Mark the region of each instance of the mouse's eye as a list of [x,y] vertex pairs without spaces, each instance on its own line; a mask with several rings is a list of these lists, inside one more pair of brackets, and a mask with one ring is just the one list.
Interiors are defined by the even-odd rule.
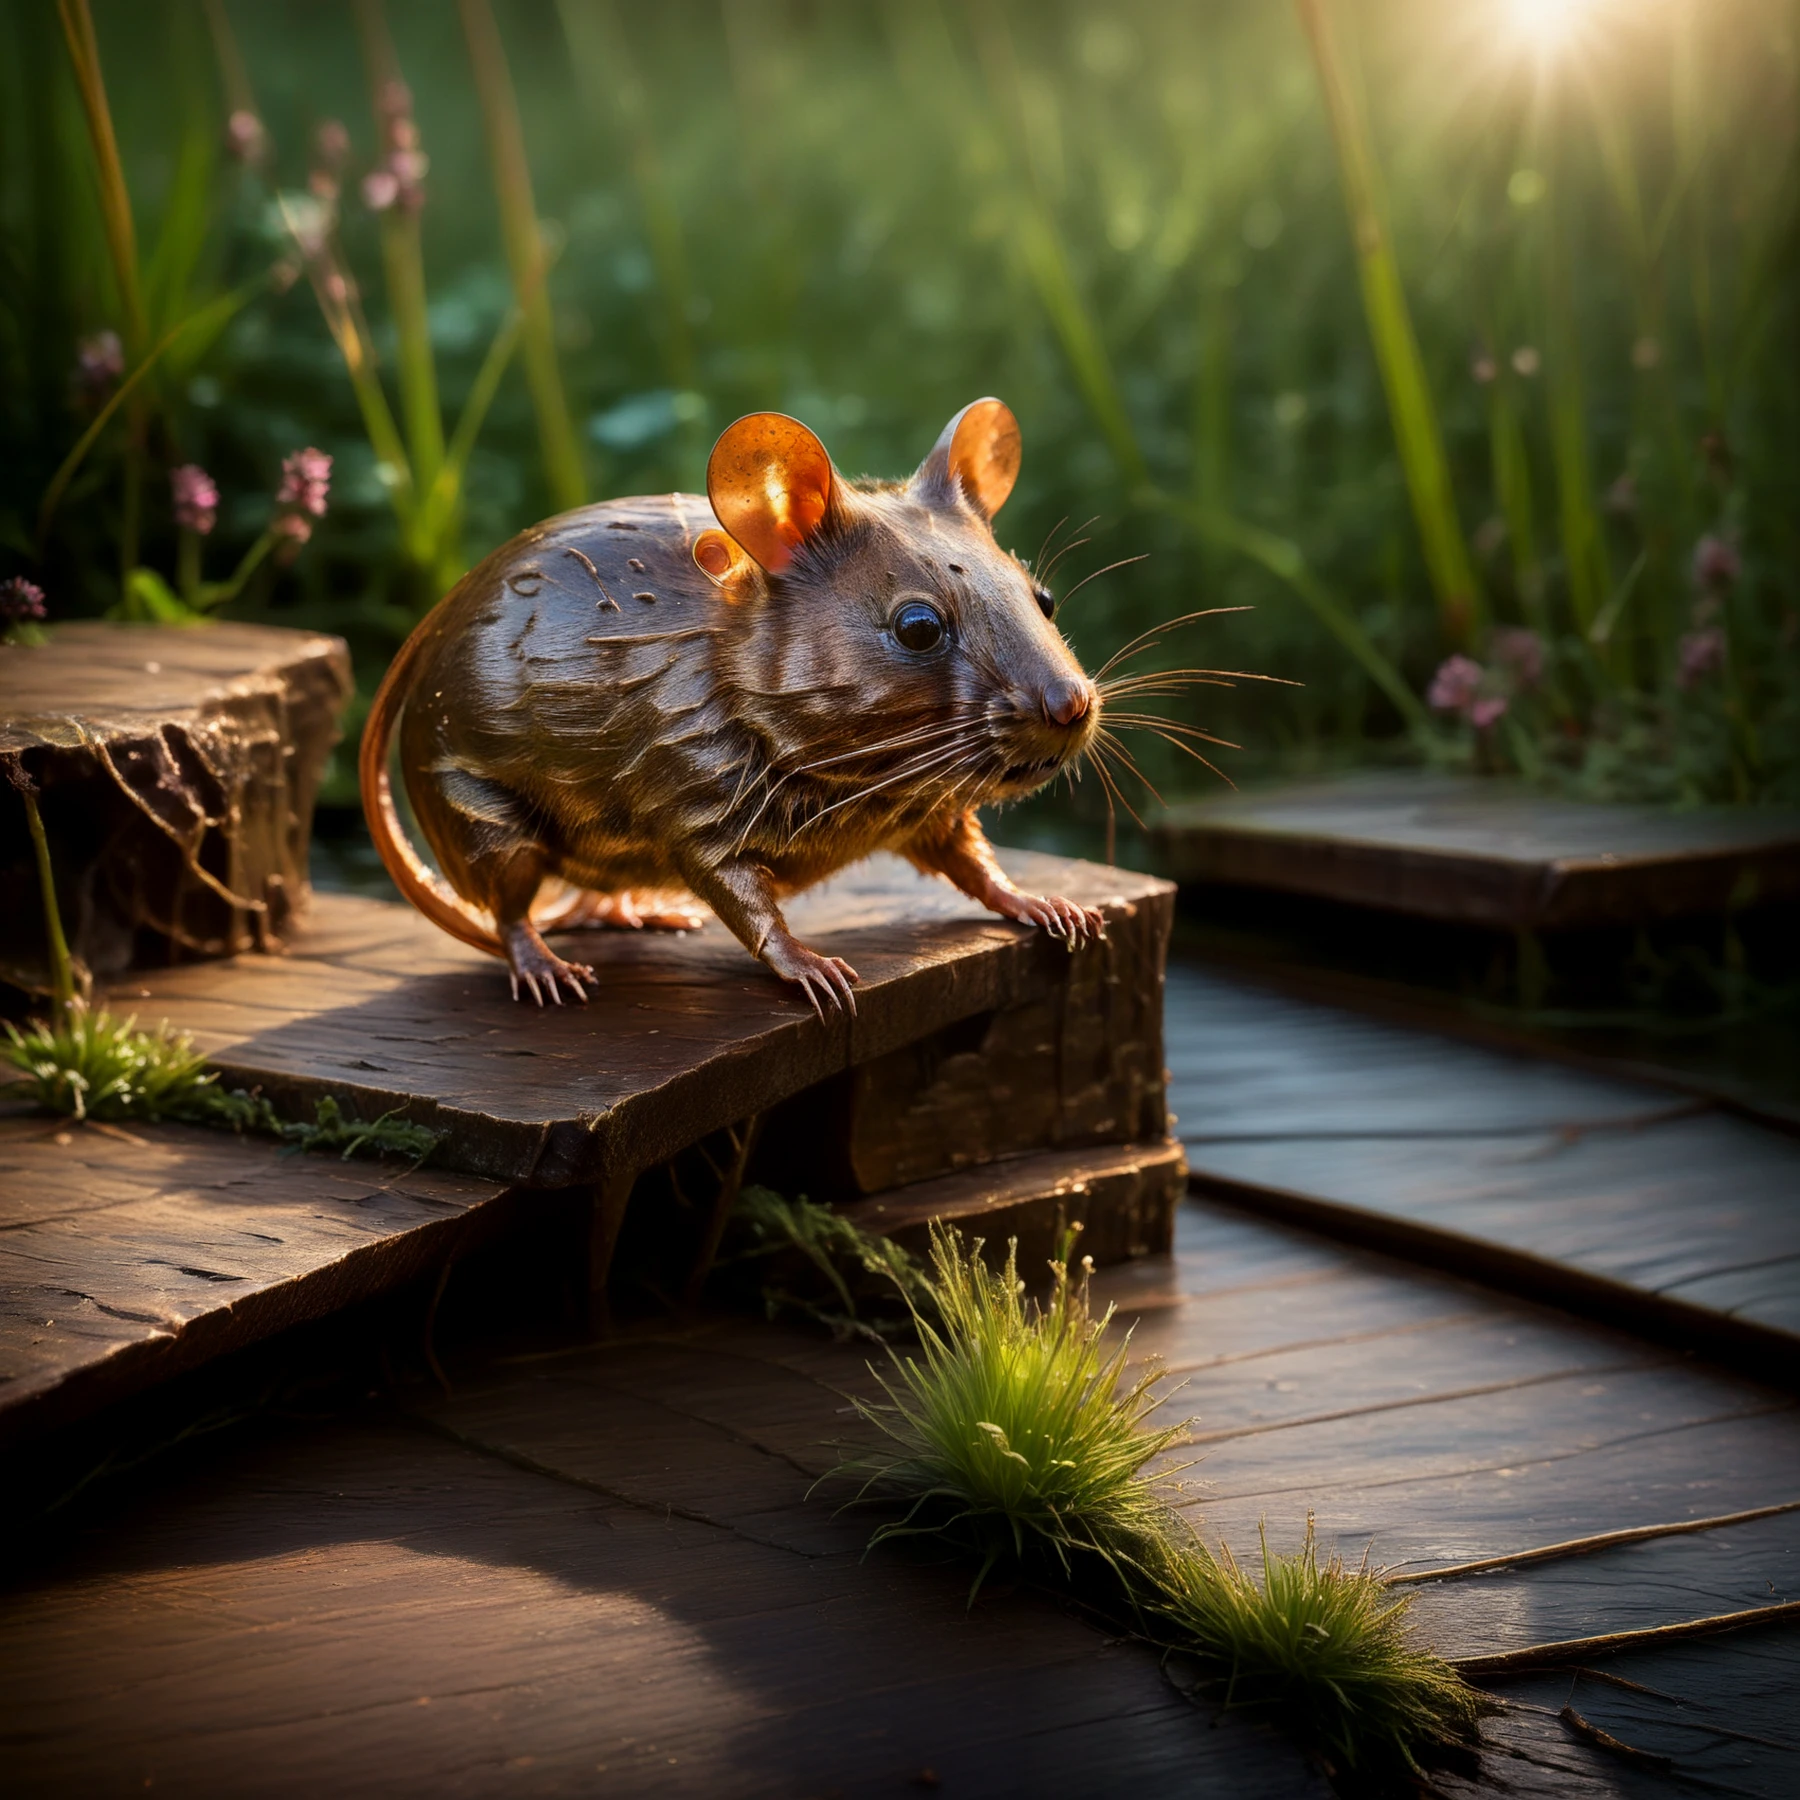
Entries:
[[943,615],[935,606],[923,601],[911,601],[900,607],[892,619],[892,633],[902,647],[917,654],[936,650],[945,638],[947,627]]
[[1039,584],[1033,586],[1033,595],[1045,619],[1054,619],[1056,604],[1054,596],[1046,586]]

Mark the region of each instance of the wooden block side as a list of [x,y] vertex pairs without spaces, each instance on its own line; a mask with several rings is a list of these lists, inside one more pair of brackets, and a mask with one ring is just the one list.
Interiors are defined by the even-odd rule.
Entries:
[[846,1169],[850,1191],[866,1195],[1013,1155],[1055,1146],[1131,1142],[1162,1136],[1166,1119],[1162,1000],[1174,896],[1166,892],[1138,900],[1110,922],[1106,941],[1067,957],[1045,989],[1011,1006],[962,1020],[933,1035],[855,1068],[845,1092]]
[[[187,632],[91,624],[59,628],[48,646],[0,652],[0,759],[17,761],[37,787],[71,948],[98,977],[113,977],[131,966],[282,948],[309,902],[307,856],[315,801],[352,682],[347,647],[338,639],[299,631],[224,625]],[[0,916],[19,923],[0,947],[0,973],[27,988],[47,980],[36,874],[21,801],[10,790],[0,795]]]
[[1017,1239],[1019,1266],[1032,1280],[1059,1248],[1064,1230],[1074,1222],[1082,1225],[1075,1252],[1102,1266],[1170,1252],[1176,1209],[1187,1180],[1182,1146],[1169,1138],[1145,1144],[1052,1152],[1014,1158],[888,1191],[837,1209],[865,1230],[892,1238],[922,1257],[928,1254],[931,1221],[948,1222],[1002,1256],[1009,1240]]

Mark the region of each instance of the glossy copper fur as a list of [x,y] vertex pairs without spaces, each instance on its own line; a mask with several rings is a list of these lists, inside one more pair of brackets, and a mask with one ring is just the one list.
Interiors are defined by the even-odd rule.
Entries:
[[[776,513],[738,525],[778,574],[724,541],[710,500],[692,494],[617,500],[566,514],[520,535],[473,570],[413,634],[384,683],[365,738],[364,790],[377,843],[403,889],[447,930],[509,959],[516,984],[580,987],[590,972],[549,952],[538,926],[638,922],[632,893],[692,893],[807,997],[850,1000],[848,966],[806,949],[788,934],[777,901],[878,849],[897,849],[1002,913],[1071,937],[1099,930],[1098,916],[1068,903],[1020,895],[997,870],[974,808],[1042,786],[1088,744],[1100,705],[1018,561],[998,548],[979,497],[984,488],[968,408],[906,484],[846,483],[832,473],[822,515],[791,525],[779,489],[791,466],[757,463],[736,504],[760,509],[769,488]],[[451,893],[433,881],[396,831],[383,774],[388,733],[401,703],[400,753],[408,795]],[[902,647],[892,631],[898,607],[927,598],[949,624],[945,643],[924,655]],[[582,892],[533,924],[532,903],[552,878]],[[714,454],[713,497],[735,518],[719,474],[730,431]],[[704,557],[731,569],[715,578],[694,560],[702,533]]]

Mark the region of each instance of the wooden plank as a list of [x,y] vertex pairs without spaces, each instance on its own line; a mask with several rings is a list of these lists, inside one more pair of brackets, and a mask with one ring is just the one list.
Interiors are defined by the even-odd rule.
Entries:
[[[893,857],[876,858],[793,903],[796,932],[847,957],[863,974],[856,1017],[821,1021],[717,926],[689,935],[583,933],[581,953],[601,971],[592,1004],[535,1010],[512,1003],[497,963],[450,940],[408,908],[345,896],[321,896],[313,927],[291,956],[159,971],[138,977],[119,1001],[191,1031],[233,1084],[256,1085],[295,1110],[330,1092],[367,1117],[395,1107],[446,1135],[437,1162],[497,1179],[552,1186],[597,1183],[656,1164],[692,1142],[840,1073],[973,1015],[1087,990],[1116,997],[1155,989],[1172,917],[1172,889],[1153,879],[1025,853],[1006,854],[1016,878],[1107,908],[1110,937],[1070,954],[1055,940],[990,916],[942,882],[927,881]],[[1138,1038],[1122,1033],[1100,1048],[1122,1059],[1141,1055]],[[1142,1136],[1134,1116],[1119,1135]]]
[[462,1175],[283,1154],[272,1144],[170,1124],[131,1130],[16,1116],[0,1118],[0,1444],[15,1443],[216,1357],[388,1290],[467,1248],[518,1211],[500,1184]]
[[[8,1790],[21,1796],[153,1785],[196,1796],[236,1792],[253,1766],[258,1793],[563,1791],[641,1794],[877,1793],[938,1786],[969,1793],[1164,1791],[1196,1782],[1254,1796],[1326,1798],[1324,1785],[1287,1746],[1233,1718],[1214,1728],[1161,1679],[1154,1654],[1121,1645],[1033,1593],[996,1594],[970,1612],[964,1570],[914,1558],[860,1556],[867,1523],[804,1502],[805,1476],[712,1430],[637,1432],[675,1414],[557,1377],[545,1422],[569,1473],[550,1476],[398,1423],[348,1422],[285,1434],[118,1518],[54,1574],[38,1573],[0,1603],[0,1734],[8,1744]],[[511,1421],[501,1399],[456,1419],[532,1432],[531,1378],[515,1375],[510,1390],[527,1414]],[[666,1491],[733,1508],[711,1523],[662,1503]],[[837,1424],[835,1397],[816,1387],[805,1398],[820,1432]],[[778,1542],[771,1521],[799,1517],[810,1536]],[[742,1513],[744,1494],[765,1502],[762,1516]]]
[[837,1210],[865,1230],[895,1239],[921,1257],[929,1253],[929,1222],[942,1221],[1003,1251],[1009,1240],[1017,1240],[1020,1266],[1035,1273],[1058,1248],[1062,1229],[1078,1222],[1083,1228],[1075,1251],[1102,1266],[1136,1258],[1166,1255],[1172,1244],[1175,1210],[1186,1184],[1186,1163],[1180,1145],[1165,1139],[1154,1143],[1055,1151],[1010,1158],[885,1192]]
[[[278,948],[291,933],[309,898],[307,854],[314,800],[352,683],[347,647],[335,637],[260,625],[214,622],[192,630],[80,620],[55,626],[42,646],[0,649],[0,763],[21,767],[38,790],[73,952],[103,979],[138,961]],[[48,987],[37,869],[19,797],[0,783],[0,918],[9,922],[0,967],[18,985]]]
[[1560,801],[1506,781],[1410,771],[1362,774],[1235,794],[1174,807],[1151,822],[1150,837],[1160,868],[1182,883],[1217,883],[1266,888],[1501,930],[1551,930],[1641,923],[1800,898],[1800,811],[1768,808],[1671,809]]
[[1800,1140],[1631,1082],[1613,1081],[1235,982],[1221,973],[1178,966],[1170,972],[1171,1103],[1197,1180],[1212,1193],[1327,1232],[1480,1278],[1717,1355],[1736,1357],[1756,1372],[1792,1382],[1800,1369]]

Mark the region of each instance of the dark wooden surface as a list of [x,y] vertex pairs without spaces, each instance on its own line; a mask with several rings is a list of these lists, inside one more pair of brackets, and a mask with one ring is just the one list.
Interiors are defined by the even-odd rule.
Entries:
[[[150,972],[116,992],[113,1003],[188,1029],[234,1084],[256,1085],[296,1109],[327,1092],[347,1099],[362,1117],[395,1108],[447,1135],[435,1161],[497,1179],[549,1186],[615,1181],[813,1085],[975,1014],[1042,1000],[1076,1013],[1126,1007],[1154,1021],[1173,890],[1152,878],[1026,853],[1006,853],[1016,878],[1107,909],[1110,937],[1070,953],[1049,937],[999,919],[891,857],[876,858],[791,904],[790,920],[804,940],[849,959],[862,975],[857,1017],[820,1020],[716,923],[695,934],[581,933],[580,953],[600,975],[591,1004],[539,1009],[511,1002],[501,964],[451,941],[406,906],[320,895],[308,932],[292,955]],[[1141,1057],[1154,1026],[1113,1037],[1116,1055]]]
[[[249,1434],[126,1494],[48,1566],[25,1565],[0,1605],[0,1728],[13,1792],[241,1792],[246,1768],[264,1793],[903,1793],[912,1784],[974,1794],[1321,1794],[1317,1781],[1283,1745],[1181,1699],[1150,1653],[1106,1638],[1041,1595],[997,1593],[965,1612],[967,1569],[888,1551],[860,1557],[871,1519],[806,1491],[856,1430],[844,1396],[871,1389],[862,1352],[753,1320],[717,1319],[582,1349],[452,1369],[454,1393],[334,1421]],[[1307,1511],[1345,1552],[1418,1568],[1600,1531],[1800,1498],[1800,1408],[1785,1394],[1671,1359],[1628,1338],[1206,1203],[1185,1204],[1175,1258],[1104,1273],[1096,1285],[1136,1320],[1135,1353],[1160,1353],[1187,1385],[1166,1404],[1193,1422],[1185,1496],[1201,1523],[1254,1562],[1259,1521],[1281,1549],[1298,1540]],[[1457,1653],[1697,1616],[1793,1594],[1796,1529],[1779,1521],[1417,1590],[1421,1631]],[[1694,1733],[1696,1719],[1790,1742],[1800,1699],[1800,1633],[1767,1633],[1632,1655],[1631,1678],[1685,1704],[1630,1695],[1629,1719],[1584,1681],[1581,1705],[1625,1738],[1659,1732],[1688,1769],[1777,1800],[1800,1776],[1795,1754]],[[1495,1722],[1488,1768],[1517,1794],[1681,1793],[1679,1782],[1626,1770],[1555,1720],[1560,1697]]]
[[271,1144],[198,1128],[85,1125],[15,1113],[0,1118],[0,1445],[15,1442],[301,1322],[326,1316],[444,1262],[506,1217],[505,1189],[476,1177],[281,1153]]
[[1168,1041],[1172,1107],[1196,1177],[1247,1203],[1433,1259],[1435,1247],[1509,1284],[1743,1357],[1789,1381],[1800,1371],[1800,1139],[1665,1091],[1382,1022],[1342,1008],[1291,997],[1191,964],[1169,971]]
[[1416,772],[1355,775],[1236,794],[1171,808],[1151,823],[1151,838],[1163,870],[1179,881],[1261,887],[1497,929],[1548,929],[1641,923],[1800,896],[1800,812],[1767,808],[1674,810],[1560,801],[1502,781]]
[[[217,622],[190,629],[80,621],[57,625],[43,646],[0,648],[0,763],[20,765],[39,789],[70,946],[98,976],[110,977],[133,963],[281,945],[306,905],[312,807],[352,684],[348,651],[339,638],[273,627]],[[0,795],[0,968],[25,986],[48,982],[37,875],[19,799],[8,789]]]
[[864,1229],[893,1238],[920,1255],[929,1253],[930,1221],[943,1221],[998,1248],[1016,1238],[1021,1262],[1036,1270],[1056,1251],[1064,1228],[1078,1221],[1083,1227],[1074,1254],[1091,1256],[1101,1266],[1137,1257],[1166,1254],[1171,1246],[1176,1206],[1186,1186],[1186,1162],[1180,1145],[1166,1140],[1147,1144],[1107,1145],[1018,1156],[884,1192],[838,1209]]

